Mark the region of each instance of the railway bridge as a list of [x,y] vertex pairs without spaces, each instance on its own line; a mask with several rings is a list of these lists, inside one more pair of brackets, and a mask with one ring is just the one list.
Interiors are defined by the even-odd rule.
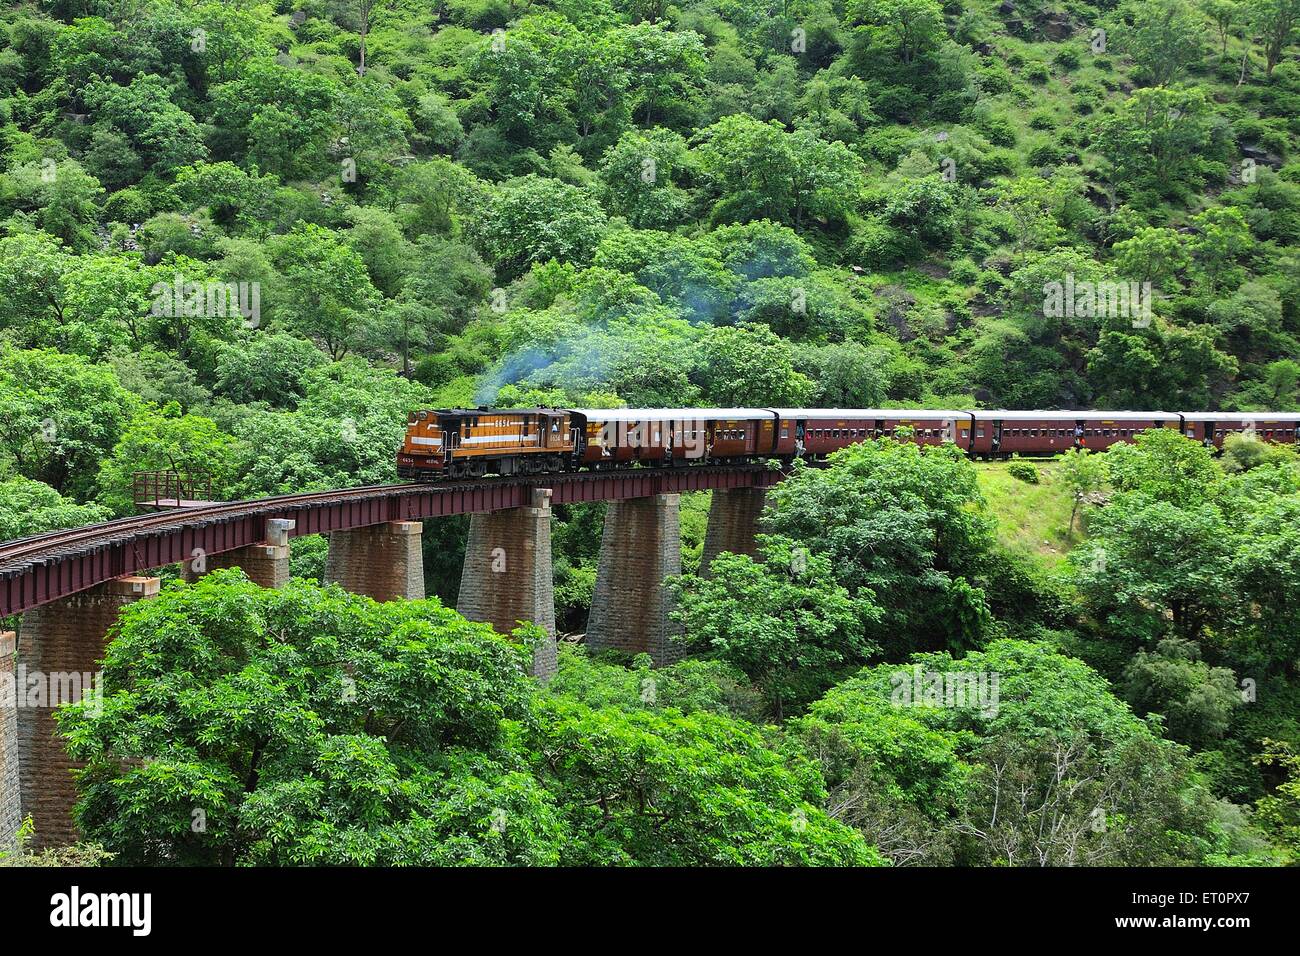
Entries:
[[586,641],[590,647],[648,653],[660,665],[676,657],[666,578],[680,572],[679,494],[686,491],[713,491],[702,568],[719,552],[753,553],[755,528],[766,490],[783,475],[763,465],[721,465],[490,479],[452,483],[387,485],[278,496],[238,502],[208,502],[0,543],[0,617],[22,615],[17,631],[0,631],[0,850],[11,847],[21,818],[33,816],[37,847],[75,842],[73,764],[55,731],[53,707],[25,706],[25,688],[17,680],[20,662],[25,675],[95,674],[120,608],[159,593],[160,579],[147,572],[179,562],[187,580],[217,568],[238,567],[255,583],[276,588],[288,580],[292,538],[327,533],[329,541],[324,580],[378,600],[425,598],[421,536],[425,521],[458,514],[471,514],[457,610],[506,634],[521,621],[537,622],[550,638],[534,654],[532,672],[543,680],[555,671],[556,656],[550,525],[552,505],[608,501]]

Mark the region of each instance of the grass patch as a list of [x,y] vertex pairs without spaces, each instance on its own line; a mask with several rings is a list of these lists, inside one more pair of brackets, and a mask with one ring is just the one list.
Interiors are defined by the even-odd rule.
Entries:
[[1026,459],[1033,462],[1039,474],[1038,484],[1031,484],[1013,477],[1009,472],[1010,461],[976,462],[980,489],[998,523],[998,539],[1009,549],[1033,556],[1051,568],[1061,564],[1070,550],[1085,537],[1080,526],[1083,522],[1076,518],[1074,534],[1068,532],[1072,502],[1069,491],[1061,479],[1059,462],[1049,459]]

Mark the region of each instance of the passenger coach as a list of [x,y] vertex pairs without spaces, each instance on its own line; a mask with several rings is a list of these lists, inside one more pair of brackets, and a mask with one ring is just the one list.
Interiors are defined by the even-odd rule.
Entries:
[[1176,413],[1152,411],[1062,411],[747,408],[701,409],[530,409],[426,409],[411,413],[397,463],[398,475],[413,480],[566,472],[575,469],[606,470],[641,465],[671,467],[766,460],[822,459],[836,450],[870,438],[893,437],[924,445],[954,444],[972,456],[1053,455],[1075,448],[1103,450],[1153,428],[1175,429],[1187,437],[1219,449],[1230,434],[1245,433],[1273,443],[1296,444],[1300,439],[1300,413]]

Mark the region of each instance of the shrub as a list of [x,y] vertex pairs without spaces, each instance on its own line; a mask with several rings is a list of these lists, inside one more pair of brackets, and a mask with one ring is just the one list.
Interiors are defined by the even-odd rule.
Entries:
[[1039,481],[1039,474],[1037,468],[1031,463],[1023,461],[1012,461],[1008,468],[1008,472],[1012,477],[1030,484],[1037,484]]

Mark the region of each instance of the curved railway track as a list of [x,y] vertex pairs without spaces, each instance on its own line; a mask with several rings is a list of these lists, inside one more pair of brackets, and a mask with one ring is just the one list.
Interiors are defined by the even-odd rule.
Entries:
[[88,546],[104,546],[137,537],[142,533],[171,530],[179,526],[194,526],[228,517],[296,509],[300,506],[376,496],[386,497],[425,488],[418,484],[364,486],[357,488],[274,496],[233,502],[223,502],[126,517],[77,528],[52,531],[0,543],[0,569],[9,569],[17,565],[49,558],[73,550],[81,550]]
[[0,618],[72,594],[117,577],[187,560],[197,549],[213,554],[265,540],[267,518],[289,518],[296,522],[290,537],[342,530],[394,520],[426,520],[438,517],[517,507],[527,503],[530,487],[550,487],[556,504],[603,501],[665,493],[774,484],[780,476],[764,463],[737,463],[686,468],[624,468],[553,475],[495,477],[466,481],[374,485],[198,505],[132,516],[0,542]]

